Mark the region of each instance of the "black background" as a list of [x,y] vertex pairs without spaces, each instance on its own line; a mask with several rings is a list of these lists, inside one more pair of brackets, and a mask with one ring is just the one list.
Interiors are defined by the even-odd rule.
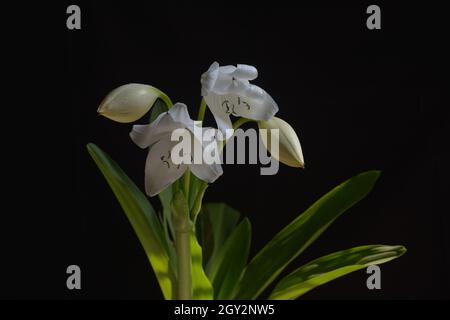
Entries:
[[[103,97],[116,86],[131,82],[151,84],[166,92],[173,100],[186,103],[194,118],[200,101],[200,76],[215,59],[222,65],[242,63],[254,65],[259,69],[259,77],[254,83],[266,89],[280,106],[278,116],[289,122],[297,131],[304,151],[306,170],[300,170],[280,165],[280,172],[274,176],[260,176],[258,165],[225,165],[223,176],[207,190],[206,201],[225,201],[251,219],[253,228],[252,255],[279,230],[335,185],[365,170],[380,169],[383,173],[373,192],[334,223],[287,271],[321,255],[358,245],[376,243],[405,245],[408,251],[403,257],[382,266],[382,290],[368,291],[365,271],[356,272],[308,293],[303,299],[418,299],[449,298],[450,288],[449,211],[444,205],[448,191],[448,139],[449,119],[444,101],[449,86],[444,88],[444,43],[448,40],[442,8],[422,5],[382,5],[382,30],[366,29],[366,6],[321,5],[297,7],[278,4],[249,6],[227,2],[203,5],[123,1],[119,2],[78,2],[82,11],[82,30],[70,31],[65,28],[65,5],[58,5],[58,33],[42,62],[51,79],[51,85],[42,82],[41,104],[47,106],[52,116],[32,119],[40,130],[46,129],[44,144],[26,146],[38,160],[24,169],[25,175],[39,164],[43,164],[32,184],[32,192],[19,182],[17,188],[24,196],[14,203],[34,218],[29,220],[22,214],[7,217],[6,250],[0,296],[9,298],[120,299],[162,299],[161,294],[140,244],[120,207],[85,149],[86,142],[94,142],[111,155],[142,189],[146,154],[128,139],[131,124],[118,124],[97,115],[96,110]],[[66,267],[71,264],[81,265],[82,273],[82,291],[66,290]],[[36,50],[47,51],[44,45]]]

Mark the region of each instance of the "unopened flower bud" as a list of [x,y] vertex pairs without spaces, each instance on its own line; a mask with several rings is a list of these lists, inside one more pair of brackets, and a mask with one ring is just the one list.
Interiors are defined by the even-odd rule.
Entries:
[[285,121],[274,116],[270,121],[259,121],[258,123],[259,129],[267,129],[267,134],[261,134],[260,137],[264,145],[269,152],[271,152],[271,129],[279,129],[278,157],[276,153],[270,154],[283,164],[294,167],[304,167],[304,162],[303,155],[299,139],[293,128]]
[[98,109],[99,114],[117,122],[126,123],[134,122],[144,116],[151,108],[160,96],[160,91],[152,86],[141,84],[130,83],[130,84],[123,85],[115,89],[108,94],[101,103]]

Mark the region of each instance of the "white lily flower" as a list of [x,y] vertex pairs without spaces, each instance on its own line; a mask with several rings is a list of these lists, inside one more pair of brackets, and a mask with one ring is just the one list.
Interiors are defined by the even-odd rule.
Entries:
[[[186,164],[187,163],[173,164],[171,154],[172,148],[179,142],[171,140],[172,132],[177,129],[187,129],[194,144],[198,142],[200,147],[204,145],[203,139],[198,134],[198,129],[194,130],[195,123],[190,117],[186,105],[177,102],[169,111],[161,114],[149,125],[134,125],[132,130],[130,136],[134,143],[143,148],[151,147],[147,157],[145,171],[145,186],[146,192],[149,196],[153,196],[159,193],[182,176],[187,169],[189,168],[193,174],[200,179],[210,183],[214,182],[223,172],[220,164],[216,163],[208,164],[203,161],[201,164],[192,163]],[[214,139],[211,143],[217,143]]]
[[[289,166],[294,167],[304,168],[304,161],[303,154],[299,139],[294,129],[285,121],[277,117],[273,117],[271,120],[258,122],[259,129],[267,129],[267,134],[261,134],[260,136],[264,145],[274,158],[283,163]],[[271,143],[272,139],[271,130],[278,130],[279,147],[276,152],[272,153],[272,148]]]
[[202,95],[214,116],[218,127],[221,132],[226,134],[227,130],[232,129],[231,114],[237,116],[259,121],[269,121],[278,111],[278,107],[276,103],[266,91],[259,87],[248,82],[257,78],[258,74],[257,69],[252,66],[240,64],[236,66],[221,66],[215,61],[201,77],[202,91]]
[[132,83],[123,85],[111,91],[102,101],[98,109],[99,114],[117,122],[126,123],[134,122],[144,116],[149,111],[161,94],[159,90],[149,85]]

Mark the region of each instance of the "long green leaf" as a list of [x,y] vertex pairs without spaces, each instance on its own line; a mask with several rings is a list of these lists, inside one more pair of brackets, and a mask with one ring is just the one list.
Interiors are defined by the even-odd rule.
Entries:
[[252,260],[247,267],[245,272],[239,284],[239,288],[236,295],[235,299],[256,299],[279,274],[282,270],[314,241],[330,226],[333,221],[349,208],[367,195],[372,189],[380,174],[380,171],[369,171],[358,175],[346,181],[329,192],[321,198],[276,235]]
[[107,181],[124,211],[136,233],[140,242],[144,249],[157,278],[165,299],[172,299],[174,291],[175,277],[169,261],[168,245],[165,241],[164,233],[157,216],[154,210],[146,197],[123,171],[118,164],[99,148],[95,144],[89,143],[87,146],[88,151]]
[[224,203],[208,203],[203,205],[202,211],[199,215],[197,222],[198,235],[201,240],[201,242],[203,249],[203,261],[206,268],[206,272],[208,275],[217,257],[223,249],[223,245],[235,228],[240,217],[240,213]]
[[370,245],[353,248],[337,252],[324,256],[304,265],[285,277],[277,285],[268,299],[281,300],[295,299],[309,291],[317,287],[354,271],[365,268],[370,265],[375,265],[384,263],[397,258],[404,254],[407,250],[402,246]]
[[214,288],[215,299],[220,300],[232,299],[232,294],[247,263],[251,239],[251,225],[248,219],[246,217],[236,228],[224,243],[223,248],[217,257],[215,262],[212,266],[209,276]]

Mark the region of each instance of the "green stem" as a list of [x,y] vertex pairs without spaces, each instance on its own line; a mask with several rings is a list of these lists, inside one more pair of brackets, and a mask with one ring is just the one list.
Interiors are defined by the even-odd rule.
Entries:
[[173,106],[173,103],[169,96],[157,88],[153,87],[159,94],[159,98],[166,104],[169,109]]
[[189,195],[190,181],[190,171],[191,170],[187,169],[184,175],[184,192],[186,199],[189,199]]
[[177,255],[177,276],[178,274],[177,298],[180,300],[190,300],[192,297],[192,280],[191,259],[190,236],[189,219],[189,214],[183,215],[184,219],[182,226],[176,226],[175,244],[175,248]]
[[204,98],[202,98],[201,103],[199,109],[197,120],[199,121],[203,121],[204,119],[205,114],[206,110],[206,102]]

